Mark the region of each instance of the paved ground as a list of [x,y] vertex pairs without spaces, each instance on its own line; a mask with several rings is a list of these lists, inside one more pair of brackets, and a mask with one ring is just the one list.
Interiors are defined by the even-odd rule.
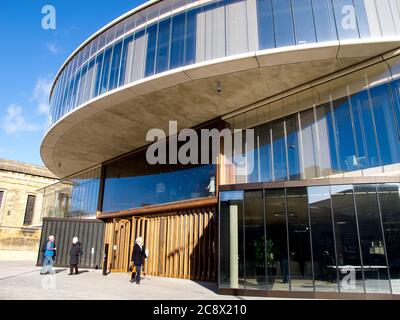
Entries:
[[256,299],[251,297],[242,297],[222,296],[215,293],[216,285],[208,282],[195,282],[188,280],[154,277],[149,276],[139,285],[129,283],[129,275],[121,273],[115,273],[103,276],[100,270],[85,270],[77,276],[68,276],[69,269],[63,268],[55,268],[57,274],[44,276],[39,275],[39,269],[33,262],[19,261],[0,261],[0,300],[11,299],[38,300],[47,299],[79,300],[92,299],[119,299],[123,300],[136,299],[147,299],[151,300],[164,299],[172,300],[176,299],[201,300],[224,299]]

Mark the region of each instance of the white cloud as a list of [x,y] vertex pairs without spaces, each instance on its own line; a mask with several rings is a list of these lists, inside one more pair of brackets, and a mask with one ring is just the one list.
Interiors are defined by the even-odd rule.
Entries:
[[39,127],[35,124],[31,123],[24,117],[22,108],[18,105],[12,104],[7,109],[6,115],[3,120],[1,125],[4,131],[8,134],[14,134],[22,132],[33,132],[39,130]]
[[54,55],[58,54],[60,52],[60,48],[58,47],[56,43],[52,42],[48,43],[46,45],[49,52]]
[[52,85],[51,77],[50,76],[43,78],[39,78],[36,83],[33,94],[32,100],[36,102],[37,104],[37,110],[39,114],[47,114],[49,110],[49,97]]

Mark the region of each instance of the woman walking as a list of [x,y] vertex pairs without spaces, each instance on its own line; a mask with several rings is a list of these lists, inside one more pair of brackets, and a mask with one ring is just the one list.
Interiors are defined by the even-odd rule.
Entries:
[[[135,243],[132,254],[132,259],[131,259],[134,264],[136,268],[136,275],[135,280],[136,284],[140,284],[141,277],[140,279],[141,268],[146,257],[146,252],[145,248],[143,244],[143,239],[142,237],[138,237],[135,242]],[[133,279],[131,279],[131,282],[133,282]]]
[[72,241],[73,244],[71,249],[70,252],[70,271],[69,275],[73,275],[73,271],[75,268],[75,274],[76,274],[80,273],[78,271],[79,257],[83,254],[83,252],[81,248],[81,244],[78,240],[78,237],[74,237]]

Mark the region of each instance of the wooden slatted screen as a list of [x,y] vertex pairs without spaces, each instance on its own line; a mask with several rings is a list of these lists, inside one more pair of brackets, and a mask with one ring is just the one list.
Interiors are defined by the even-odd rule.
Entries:
[[135,239],[139,236],[143,237],[145,246],[148,250],[149,256],[145,263],[143,271],[148,275],[211,281],[215,281],[216,276],[217,258],[216,217],[215,208],[204,208],[187,210],[166,214],[150,215],[141,217],[133,216],[131,222],[130,243],[126,244],[129,235],[120,233],[116,240],[111,236],[121,229],[121,223],[126,224],[126,220],[116,220],[107,222],[106,229],[105,243],[109,243],[109,257],[113,252],[113,246],[117,244],[117,249],[113,265],[109,262],[108,270],[117,271],[124,271],[128,268]]

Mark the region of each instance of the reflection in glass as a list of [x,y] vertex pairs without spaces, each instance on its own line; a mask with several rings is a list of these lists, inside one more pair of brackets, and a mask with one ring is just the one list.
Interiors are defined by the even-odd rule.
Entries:
[[163,20],[159,23],[159,27],[157,45],[156,68],[155,73],[159,73],[164,71],[168,69],[169,57],[170,30],[171,22],[171,18]]
[[286,146],[285,136],[284,121],[278,121],[273,123],[272,127],[273,145],[273,164],[274,172],[273,170],[274,177],[274,181],[285,180],[287,179]]
[[379,184],[378,189],[379,201],[381,210],[387,256],[391,281],[391,285],[393,294],[400,294],[400,184]]
[[285,189],[273,189],[265,191],[266,225],[266,232],[267,238],[266,242],[267,258],[267,278],[268,276],[267,286],[268,290],[277,291],[285,291],[289,290],[289,265],[287,241],[287,224],[286,217],[285,194]]
[[299,137],[298,120],[297,115],[295,115],[285,120],[286,130],[287,148],[287,152],[289,172],[289,180],[300,180],[300,164],[299,157],[300,153],[299,142]]
[[231,192],[221,192],[220,195],[220,248],[219,257],[220,261],[219,286],[223,288],[244,288],[244,249],[243,224],[244,220],[243,213],[243,191],[235,191]]
[[361,257],[358,235],[356,215],[355,213],[353,193],[353,187],[344,185],[345,186],[331,186],[332,202],[332,206],[334,219],[336,246],[338,269],[339,276],[340,292],[364,292],[364,288]]
[[289,242],[289,259],[290,281],[292,291],[314,291],[313,278],[310,239],[310,233],[308,211],[308,207],[307,188],[287,188],[287,213]]
[[145,152],[142,152],[132,157],[106,167],[104,191],[103,208],[103,212],[112,212],[158,204],[211,196],[215,191],[215,185],[211,188],[209,188],[213,177],[215,182],[215,165],[167,165],[150,165],[146,159]]
[[266,255],[264,221],[264,211],[263,192],[261,191],[245,191],[244,211],[245,244],[245,287],[247,288],[266,289]]
[[295,28],[296,40],[296,44],[303,44],[312,43],[316,42],[316,35],[315,31],[314,18],[312,8],[312,0],[296,0],[292,1],[293,15]]
[[386,84],[374,86],[370,89],[371,99],[376,128],[380,150],[381,159],[383,165],[391,164],[400,162],[400,150],[399,146],[400,142],[400,136],[393,133],[397,132],[395,116],[393,112],[393,108],[390,97],[389,87],[387,83]]
[[272,0],[274,17],[274,25],[276,44],[277,47],[281,47],[285,46],[294,45],[294,36],[292,20],[292,15],[291,4],[290,0]]
[[338,292],[336,255],[331,207],[331,198],[329,186],[322,186],[320,187],[309,187],[308,192],[310,219],[311,221],[313,259],[315,283],[315,290],[321,292]]
[[336,139],[337,144],[339,153],[339,164],[338,169],[345,172],[352,171],[359,169],[358,160],[355,150],[355,146],[353,138],[353,130],[348,99],[346,96],[342,98],[338,99],[333,102],[333,108],[335,123],[334,122],[335,127]]
[[333,3],[336,22],[338,34],[340,40],[349,39],[358,39],[359,35],[355,8],[352,0],[335,0],[331,2]]
[[302,148],[303,154],[303,159],[302,157],[304,171],[302,177],[306,179],[314,178],[319,176],[318,157],[318,150],[316,126],[314,116],[314,109],[311,109],[300,113],[301,129]]
[[317,1],[312,1],[313,11],[315,23],[315,27],[317,39],[318,42],[336,40],[337,38],[336,29],[331,0],[319,0]]
[[275,39],[273,14],[272,5],[272,0],[257,0],[257,17],[259,36],[259,45],[260,49],[266,49],[275,48]]
[[383,240],[378,203],[375,185],[355,185],[354,189],[356,204],[360,238],[366,293],[390,293],[390,286],[388,278],[388,273],[385,252],[385,248]]

